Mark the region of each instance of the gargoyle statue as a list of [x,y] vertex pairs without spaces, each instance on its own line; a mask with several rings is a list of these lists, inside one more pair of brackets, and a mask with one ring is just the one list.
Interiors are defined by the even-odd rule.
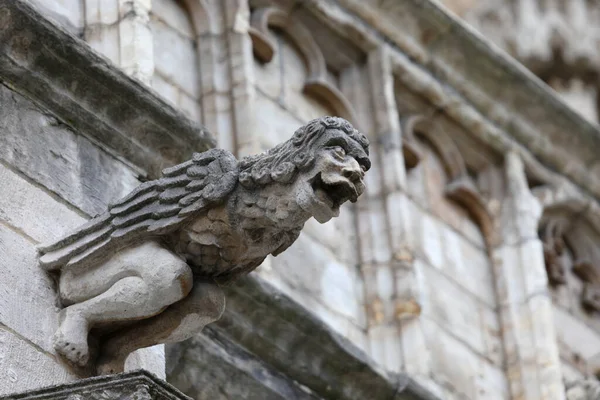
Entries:
[[94,366],[94,356],[90,356],[90,342],[99,354],[95,363],[99,375],[123,371],[126,357],[134,350],[158,344],[182,341],[197,333],[207,324],[220,318],[225,306],[225,298],[220,286],[257,268],[269,254],[279,255],[297,239],[304,224],[312,216],[322,224],[339,215],[339,207],[348,200],[355,202],[365,189],[363,178],[370,166],[367,138],[340,117],[324,117],[312,121],[297,130],[291,139],[264,153],[238,160],[228,151],[216,149],[194,154],[191,160],[164,170],[162,178],[144,183],[124,198],[110,205],[107,212],[97,216],[74,232],[52,244],[40,248],[40,265],[46,270],[59,272],[59,296],[64,307],[59,315],[59,327],[54,337],[54,347],[59,354],[76,366]]

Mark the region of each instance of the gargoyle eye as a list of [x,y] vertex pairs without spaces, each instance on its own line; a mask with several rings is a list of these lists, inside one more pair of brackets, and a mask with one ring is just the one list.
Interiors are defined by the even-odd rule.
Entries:
[[335,156],[341,159],[342,159],[346,156],[346,152],[344,148],[340,146],[335,146],[331,148]]

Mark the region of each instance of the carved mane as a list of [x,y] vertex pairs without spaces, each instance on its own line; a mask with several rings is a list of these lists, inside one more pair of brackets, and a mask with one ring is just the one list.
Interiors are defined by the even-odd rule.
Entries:
[[368,156],[369,141],[364,135],[352,127],[346,120],[336,117],[326,117],[312,120],[306,125],[300,128],[293,134],[292,138],[261,154],[246,157],[241,160],[239,180],[242,185],[248,188],[261,187],[271,182],[287,183],[292,181],[298,172],[308,169],[314,164],[316,149],[315,141],[330,130],[338,130],[343,132],[356,142],[360,144]]

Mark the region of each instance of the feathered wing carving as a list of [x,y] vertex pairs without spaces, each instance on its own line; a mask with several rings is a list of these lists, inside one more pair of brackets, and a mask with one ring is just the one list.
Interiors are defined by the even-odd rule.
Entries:
[[124,198],[110,205],[107,212],[97,216],[71,234],[52,244],[39,248],[41,266],[48,270],[60,269],[64,266],[72,267],[93,262],[145,237],[170,233],[209,208],[223,202],[238,182],[239,168],[237,159],[228,151],[221,149],[212,149],[202,153],[195,153],[191,160],[164,170],[162,179],[145,182]]

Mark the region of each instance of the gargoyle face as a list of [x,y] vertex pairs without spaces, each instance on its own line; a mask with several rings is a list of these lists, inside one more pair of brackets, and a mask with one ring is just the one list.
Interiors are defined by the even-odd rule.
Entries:
[[364,175],[370,166],[369,159],[361,145],[340,131],[333,130],[329,132],[315,144],[316,149],[314,166],[309,170],[301,173],[298,180],[299,185],[296,191],[296,199],[301,208],[308,212],[320,223],[324,223],[339,215],[340,206],[347,201],[356,202],[358,198],[365,190]]

